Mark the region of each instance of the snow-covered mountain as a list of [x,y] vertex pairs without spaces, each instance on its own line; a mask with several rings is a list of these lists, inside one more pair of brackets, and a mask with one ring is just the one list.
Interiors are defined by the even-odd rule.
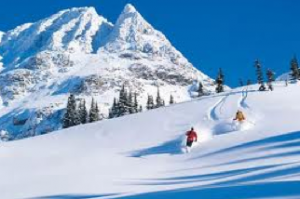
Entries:
[[[87,7],[64,10],[47,18],[34,23],[27,23],[3,34],[0,44],[1,67],[0,80],[0,92],[2,108],[0,110],[0,125],[2,129],[20,137],[27,136],[32,129],[37,133],[45,133],[58,129],[69,92],[74,93],[80,98],[86,98],[88,105],[93,95],[100,104],[101,111],[105,116],[113,100],[124,83],[128,89],[138,93],[138,98],[141,104],[145,105],[147,94],[156,95],[158,86],[162,96],[167,102],[171,93],[177,102],[190,100],[196,87],[198,81],[202,81],[206,90],[213,90],[213,80],[198,70],[178,51],[172,45],[162,33],[154,29],[136,10],[132,5],[128,4],[120,15],[115,25],[103,17],[98,15],[94,8]],[[39,122],[36,124],[37,115],[39,115]]]
[[[47,198],[51,199],[84,198],[161,199],[165,198],[196,199],[202,198],[207,199],[300,199],[299,183],[300,179],[300,131],[299,114],[300,84],[291,84],[286,87],[284,81],[275,83],[273,92],[259,92],[257,85],[235,89],[221,94],[205,97],[192,101],[112,120],[108,120],[67,129],[50,134],[13,142],[0,143],[0,198],[10,199],[25,198]],[[185,132],[193,126],[198,134],[198,142],[189,154],[181,151],[185,141]],[[243,125],[236,125],[232,120],[238,109],[242,110],[247,118]]]

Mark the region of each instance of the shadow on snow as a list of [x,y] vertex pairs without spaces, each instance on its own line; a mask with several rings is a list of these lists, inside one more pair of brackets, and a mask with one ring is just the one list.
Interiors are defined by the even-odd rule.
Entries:
[[164,199],[168,198],[177,199],[187,198],[192,199],[197,199],[201,198],[208,199],[260,199],[275,198],[279,197],[286,198],[295,196],[299,196],[300,192],[299,186],[299,182],[295,181],[288,182],[271,182],[252,184],[237,185],[231,186],[209,187],[200,187],[183,189],[177,190],[165,191],[159,192],[147,193],[131,196],[121,197],[121,199],[137,199],[141,198],[154,199]]
[[164,154],[168,154],[173,155],[180,154],[183,152],[181,151],[182,145],[182,137],[180,137],[178,138],[164,143],[158,146],[151,147],[136,151],[133,152],[128,156],[133,157],[140,157],[152,155]]
[[[207,157],[213,155],[224,153],[226,153],[238,150],[254,147],[263,146],[269,144],[279,144],[283,142],[294,141],[295,141],[299,140],[299,144],[300,142],[300,133],[299,131],[297,132],[292,132],[287,134],[270,137],[263,139],[255,141],[245,143],[241,144],[231,147],[217,151],[203,155],[200,157]],[[288,147],[286,145],[284,146],[281,147]],[[289,155],[287,154],[282,154],[285,155]],[[280,147],[280,146],[276,146],[279,147]]]

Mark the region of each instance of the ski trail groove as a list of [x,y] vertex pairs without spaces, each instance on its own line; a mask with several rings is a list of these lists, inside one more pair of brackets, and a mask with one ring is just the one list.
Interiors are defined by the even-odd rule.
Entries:
[[250,109],[249,105],[246,103],[246,100],[248,96],[248,88],[246,88],[242,90],[242,96],[239,102],[239,106],[242,108],[246,109]]
[[[253,125],[255,125],[255,114],[252,109],[247,103],[246,100],[247,102],[248,92],[248,87],[247,87],[243,89],[241,95],[242,93],[242,95],[239,101],[238,102],[238,106],[243,109],[245,110],[248,115],[249,116],[245,116],[248,117],[247,122],[248,122]],[[248,118],[252,118],[252,120],[251,120]]]
[[208,116],[209,120],[216,121],[220,120],[220,117],[219,117],[217,112],[221,113],[222,112],[222,108],[224,103],[228,97],[229,97],[230,93],[220,99],[215,105],[210,108],[208,112]]

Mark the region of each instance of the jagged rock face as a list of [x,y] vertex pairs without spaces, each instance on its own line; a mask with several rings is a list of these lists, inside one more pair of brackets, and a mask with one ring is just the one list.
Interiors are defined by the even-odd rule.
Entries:
[[[154,29],[136,10],[130,3],[125,8],[114,25],[103,17],[98,15],[94,8],[75,8],[62,11],[38,22],[25,24],[5,33],[0,33],[0,82],[2,86],[0,90],[2,106],[0,110],[0,125],[2,129],[8,131],[18,138],[32,135],[32,129],[36,130],[35,134],[39,134],[52,131],[60,128],[61,120],[69,92],[75,93],[78,98],[86,98],[88,107],[91,99],[94,96],[99,103],[101,112],[106,114],[113,100],[117,95],[123,83],[129,89],[138,94],[138,99],[143,106],[148,94],[156,95],[159,86],[163,99],[167,102],[171,93],[177,102],[184,101],[191,98],[191,92],[195,88],[195,82],[202,81],[206,90],[213,90],[213,80],[198,70],[178,51],[172,45],[162,33]],[[13,115],[22,115],[22,122],[15,126]],[[37,115],[41,116],[37,125]]]
[[30,92],[30,90],[34,84],[36,80],[33,78],[33,74],[30,70],[22,69],[19,69],[0,75],[0,84],[6,86],[2,86],[0,91],[2,98],[3,103],[8,104],[10,100],[12,100],[18,97],[23,95],[27,92]]
[[[162,65],[158,65],[154,67],[153,68],[139,63],[136,63],[129,66],[129,72],[130,70],[135,77],[135,78],[149,80],[156,81],[160,80],[170,84],[172,85],[185,86],[191,85],[194,81],[192,77],[181,73],[182,72],[173,72],[177,70],[177,68],[173,67],[166,68],[166,67]],[[192,71],[191,74],[193,74]]]

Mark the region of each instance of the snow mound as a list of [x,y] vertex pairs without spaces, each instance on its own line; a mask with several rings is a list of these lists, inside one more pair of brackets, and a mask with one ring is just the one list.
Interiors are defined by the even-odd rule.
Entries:
[[232,123],[232,127],[233,131],[243,131],[251,129],[255,124],[246,120],[247,121],[238,122],[234,122]]

